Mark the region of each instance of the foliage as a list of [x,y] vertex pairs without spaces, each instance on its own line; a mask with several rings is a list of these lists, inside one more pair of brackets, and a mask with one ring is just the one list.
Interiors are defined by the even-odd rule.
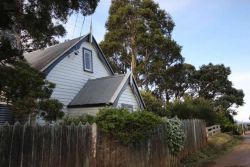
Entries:
[[114,136],[118,138],[120,142],[124,144],[133,143],[137,143],[149,139],[156,129],[163,127],[166,140],[169,149],[172,154],[176,154],[183,148],[184,144],[184,137],[185,137],[181,121],[177,118],[169,119],[165,118],[163,119],[156,115],[151,112],[143,111],[139,111],[130,113],[129,111],[125,109],[106,108],[101,110],[97,115],[96,120],[97,125],[105,132]]
[[159,5],[152,0],[117,0],[112,2],[109,12],[109,17],[106,24],[107,32],[104,39],[100,45],[106,55],[109,55],[109,59],[116,72],[126,72],[132,65],[133,72],[140,86],[142,86],[146,89],[153,91],[156,97],[169,104],[170,100],[182,99],[187,95],[194,97],[200,97],[212,101],[216,108],[221,106],[226,110],[235,105],[239,106],[244,104],[243,98],[244,94],[242,90],[235,89],[228,77],[231,73],[230,68],[223,65],[216,65],[210,64],[201,66],[197,71],[194,66],[190,64],[184,64],[184,59],[181,54],[181,47],[172,39],[171,34],[175,25],[170,15],[160,8]]
[[225,109],[227,110],[234,105],[240,106],[239,105],[244,105],[244,94],[242,90],[238,90],[234,88],[232,83],[228,78],[228,77],[231,73],[231,71],[229,67],[225,67],[223,64],[219,65],[214,65],[211,63],[207,64],[209,65],[204,65],[200,67],[200,69],[196,71],[194,77],[193,75],[195,89],[199,97],[202,97],[211,100],[215,103],[216,106],[221,106]]
[[182,122],[176,117],[175,118],[169,119],[164,118],[164,124],[166,127],[165,131],[166,133],[166,141],[168,145],[169,150],[172,154],[176,154],[182,150],[184,146],[184,144],[185,134],[184,134]]
[[112,2],[109,12],[109,17],[106,23],[107,32],[104,39],[100,45],[106,55],[110,56],[109,59],[116,72],[123,73],[132,65],[133,72],[138,82],[141,81],[140,84],[147,85],[157,82],[159,78],[165,71],[166,67],[182,62],[183,58],[180,53],[181,47],[170,37],[174,27],[174,23],[170,15],[164,10],[160,9],[159,5],[152,0],[117,0]]
[[[25,115],[37,112],[39,108],[38,101],[42,101],[54,107],[50,102],[52,101],[44,101],[49,98],[54,88],[54,84],[48,82],[42,74],[28,65],[23,58],[23,52],[39,49],[56,43],[55,36],[62,36],[66,33],[62,23],[66,22],[68,17],[74,12],[79,12],[84,15],[93,14],[99,0],[66,0],[62,1],[54,0],[29,0],[25,1],[21,0],[0,0],[0,15],[1,13],[0,25],[0,99],[8,103],[11,103],[14,111],[19,115]],[[46,108],[47,110],[54,111],[56,110],[53,108]],[[60,108],[59,102],[56,108]]]
[[159,99],[155,96],[149,91],[141,91],[141,94],[142,96],[146,107],[145,110],[155,113],[157,115],[162,116],[166,116],[166,110],[164,113],[163,102],[162,103],[161,99]]
[[[63,36],[66,32],[62,24],[67,22],[68,17],[74,12],[79,12],[83,15],[88,15],[94,12],[96,7],[99,0],[63,0],[65,1],[51,0],[47,1],[43,0],[30,0],[26,1],[6,0],[2,0],[0,3],[0,11],[2,18],[0,21],[0,29],[5,31],[2,35],[10,37],[11,42],[14,42],[16,40],[14,36],[18,34],[20,38],[18,40],[22,42],[22,47],[26,50],[32,50],[44,47],[55,43],[55,36]],[[21,45],[20,43],[16,45]]]
[[[20,52],[17,48],[12,48],[11,42],[5,38],[3,37],[1,38],[0,39],[1,40],[0,43],[0,66],[3,66],[5,64],[12,64],[17,61],[15,60],[21,59],[23,58],[21,52],[20,54],[21,50]],[[0,37],[1,37],[1,33],[0,33]],[[1,32],[1,29],[0,31]]]
[[5,98],[5,101],[12,104],[12,110],[19,115],[26,115],[32,113],[38,112],[38,103],[37,99],[43,100],[47,99],[51,96],[53,89],[55,85],[45,80],[43,74],[30,67],[28,64],[21,62],[15,62],[14,65],[16,67],[10,66],[0,66],[0,78],[4,78],[0,82],[0,96]]
[[55,121],[59,118],[62,118],[64,114],[63,110],[62,112],[63,104],[58,101],[59,100],[53,99],[46,99],[48,100],[40,101],[39,106],[40,104],[40,108],[42,111],[46,111],[46,115],[45,113],[44,118],[48,121]]
[[[161,93],[163,92],[164,93],[166,97],[166,101],[168,101],[171,99],[180,99],[184,97],[185,95],[189,93],[188,90],[191,90],[193,86],[193,82],[192,77],[194,75],[195,71],[195,67],[190,64],[189,64],[183,63],[185,64],[177,64],[168,68],[165,75],[163,77],[165,85],[159,84],[159,88],[154,91],[159,97],[164,95]],[[164,91],[160,91],[160,89],[165,90],[165,93]]]
[[237,137],[229,135],[230,134],[221,133],[220,134],[213,136],[209,138],[207,146],[196,152],[190,155],[185,159],[183,160],[182,165],[183,166],[191,167],[206,166],[209,164],[212,164],[218,157],[223,155],[231,151],[234,147],[235,146],[239,144],[241,140]]
[[241,130],[237,125],[233,124],[226,124],[221,126],[222,130],[222,132],[230,132],[235,135],[241,135]]
[[237,133],[237,125],[235,123],[231,114],[224,110],[220,109],[221,110],[217,111],[217,124],[221,125],[221,128],[222,132],[230,132]]
[[213,104],[210,101],[203,98],[199,98],[193,99],[190,97],[186,97],[184,101],[177,100],[170,106],[170,110],[173,115],[171,116],[178,116],[178,118],[183,119],[191,119],[196,118],[205,120],[208,126],[211,125],[215,124],[217,121],[217,113],[215,112]]
[[73,124],[78,125],[80,123],[84,124],[88,123],[93,124],[95,121],[95,116],[90,115],[86,114],[83,114],[83,115],[75,117],[73,117],[67,116],[63,118],[63,123],[67,124],[65,125],[69,125]]
[[134,143],[142,141],[148,138],[152,135],[154,129],[162,123],[162,119],[159,117],[150,112],[144,111],[139,111],[130,113],[127,109],[103,108],[105,109],[101,109],[97,115],[96,120],[97,125],[105,132],[110,134],[113,136],[117,137],[123,144]]

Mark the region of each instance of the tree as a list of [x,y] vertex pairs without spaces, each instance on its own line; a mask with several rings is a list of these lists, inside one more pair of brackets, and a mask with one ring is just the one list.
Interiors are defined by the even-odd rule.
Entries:
[[55,99],[47,99],[49,100],[41,101],[39,105],[40,105],[40,109],[47,112],[46,113],[45,115],[44,113],[44,118],[48,121],[55,121],[59,118],[62,118],[64,116],[64,112],[62,110],[63,106],[64,105],[57,100]]
[[20,0],[2,0],[0,3],[0,15],[1,13],[0,25],[0,99],[12,104],[13,110],[25,115],[37,112],[39,108],[39,101],[46,101],[50,96],[55,85],[45,80],[45,76],[38,71],[30,67],[23,59],[23,52],[41,48],[51,45],[57,42],[55,39],[56,36],[63,36],[66,32],[62,24],[67,21],[68,16],[75,12],[79,12],[84,15],[88,15],[94,12],[99,0],[66,0],[62,1],[54,0],[26,0],[28,1]]
[[206,99],[202,98],[197,98],[193,99],[192,97],[188,96],[186,97],[185,97],[183,101],[179,100],[175,100],[169,107],[172,114],[172,116],[178,116],[178,118],[183,119],[194,119],[196,118],[205,120],[208,126],[217,123],[217,114],[214,109],[214,106],[212,102]]
[[230,67],[226,67],[222,64],[218,65],[214,65],[211,63],[207,64],[209,65],[204,65],[200,67],[200,69],[196,71],[193,78],[194,80],[194,84],[195,90],[198,96],[201,97],[211,100],[217,105],[215,106],[220,106],[227,110],[235,105],[240,106],[244,104],[244,94],[242,90],[237,90],[239,89],[234,88],[232,83],[228,78],[228,77],[231,73]]
[[141,94],[146,107],[145,110],[151,112],[152,112],[160,116],[166,116],[166,112],[164,112],[163,103],[161,99],[159,99],[153,95],[150,91],[141,91]]
[[1,37],[7,38],[11,41],[13,45],[20,49],[35,49],[42,48],[55,42],[55,36],[63,36],[66,32],[64,28],[61,23],[67,22],[67,18],[74,12],[79,12],[84,15],[92,14],[95,10],[96,7],[99,0],[66,0],[62,1],[54,0],[26,0],[28,1],[20,0],[2,0],[0,3],[0,10],[1,16],[0,25]]
[[187,63],[182,64],[180,63],[170,67],[166,69],[161,69],[162,73],[158,72],[155,72],[155,75],[152,76],[152,81],[157,80],[158,82],[159,83],[155,84],[159,86],[153,91],[158,95],[156,96],[165,98],[167,103],[171,98],[171,100],[180,99],[184,97],[186,95],[191,95],[194,93],[190,90],[192,90],[193,84],[193,79],[192,79],[195,72],[195,67],[190,64],[185,64]]
[[11,66],[0,66],[0,78],[3,79],[0,83],[0,89],[2,100],[8,103],[12,104],[11,107],[14,112],[16,117],[24,117],[30,114],[38,113],[39,108],[39,102],[48,99],[51,95],[55,86],[55,85],[45,80],[45,78],[43,74],[30,67],[28,64],[21,62],[16,62]]
[[105,54],[109,56],[109,60],[117,73],[125,73],[131,66],[134,76],[141,85],[145,85],[147,86],[156,81],[151,80],[159,69],[160,68],[165,68],[184,60],[180,53],[181,47],[171,38],[171,34],[174,27],[174,23],[170,15],[158,7],[160,6],[152,0],[116,0],[112,2],[109,12],[109,17],[106,23],[107,32],[104,39],[100,44]]

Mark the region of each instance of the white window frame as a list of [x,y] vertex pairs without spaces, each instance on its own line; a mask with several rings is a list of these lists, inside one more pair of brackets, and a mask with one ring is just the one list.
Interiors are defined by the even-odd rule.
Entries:
[[[92,51],[88,49],[84,48],[83,49],[83,65],[84,71],[91,72],[93,72],[93,62]],[[89,59],[90,63],[89,61],[90,68],[87,68],[87,66],[86,61],[87,63],[85,53],[88,53],[89,55]]]

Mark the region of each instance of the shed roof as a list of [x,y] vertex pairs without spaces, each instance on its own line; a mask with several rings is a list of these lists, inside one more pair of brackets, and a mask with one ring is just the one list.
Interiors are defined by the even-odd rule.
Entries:
[[99,105],[106,105],[113,104],[115,100],[122,88],[126,82],[129,76],[125,74],[121,75],[117,75],[99,78],[91,80],[88,80],[87,82],[80,91],[71,102],[68,107],[90,106]]

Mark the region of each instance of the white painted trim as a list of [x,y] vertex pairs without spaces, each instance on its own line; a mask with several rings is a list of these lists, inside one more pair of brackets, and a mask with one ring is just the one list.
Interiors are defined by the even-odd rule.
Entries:
[[86,37],[86,35],[84,36],[78,40],[78,41],[73,44],[71,45],[73,46],[71,46],[62,53],[55,59],[49,63],[44,67],[39,71],[43,71],[42,72],[45,70],[52,64],[56,61],[63,55],[68,51],[73,48],[76,44],[84,38]]
[[130,75],[130,73],[129,73],[125,75],[122,81],[119,86],[116,90],[115,92],[109,101],[110,103],[114,103],[117,97],[122,89],[124,85],[127,81]]

